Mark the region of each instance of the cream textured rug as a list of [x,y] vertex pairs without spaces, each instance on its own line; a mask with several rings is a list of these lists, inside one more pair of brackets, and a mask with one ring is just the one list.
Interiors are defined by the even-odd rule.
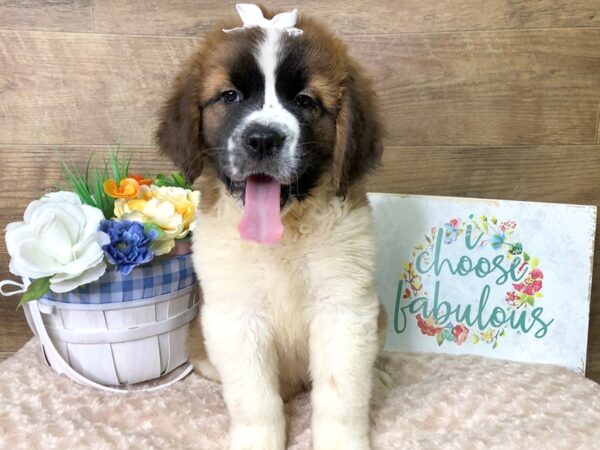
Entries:
[[[377,386],[372,407],[373,443],[374,449],[453,449],[524,448],[546,449],[600,448],[600,385],[561,368],[520,364],[468,356],[462,357],[426,354],[395,354],[382,361],[394,380],[391,387]],[[51,371],[42,360],[36,340],[32,340],[14,356],[0,364],[0,449],[161,449],[226,449],[228,418],[220,392],[220,385],[193,374],[183,381],[162,391],[130,394],[123,396],[107,394],[79,386]],[[286,407],[289,433],[288,449],[310,449],[309,407],[308,394],[303,394],[293,399]]]

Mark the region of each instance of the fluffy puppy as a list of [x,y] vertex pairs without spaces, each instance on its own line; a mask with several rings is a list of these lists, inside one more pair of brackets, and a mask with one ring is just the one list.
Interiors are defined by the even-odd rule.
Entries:
[[[220,380],[231,419],[230,449],[284,449],[286,433],[282,399],[311,386],[313,448],[321,450],[369,449],[369,410],[375,357],[381,344],[384,321],[374,287],[374,244],[371,213],[361,178],[379,162],[382,151],[380,122],[371,85],[342,42],[314,20],[300,16],[294,29],[295,11],[266,24],[224,32],[238,23],[226,23],[208,32],[198,50],[177,77],[172,93],[163,110],[157,135],[159,148],[183,170],[189,180],[200,178],[201,201],[193,245],[194,264],[202,286],[204,301],[201,312],[201,333],[192,333],[190,350],[194,364],[205,376]],[[269,19],[273,15],[252,5],[238,5],[263,15]],[[271,26],[289,20],[286,26]]]

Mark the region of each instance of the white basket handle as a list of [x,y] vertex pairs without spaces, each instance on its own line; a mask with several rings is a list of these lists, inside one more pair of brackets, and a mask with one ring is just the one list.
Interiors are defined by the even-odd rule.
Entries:
[[181,380],[189,374],[193,368],[192,364],[188,362],[182,366],[181,371],[175,378],[166,380],[160,384],[150,387],[133,389],[125,387],[120,388],[104,386],[85,377],[73,369],[62,357],[52,342],[48,334],[39,309],[38,301],[32,301],[25,304],[25,307],[31,317],[33,322],[44,353],[48,362],[55,371],[60,374],[64,374],[74,381],[82,385],[113,393],[124,394],[131,392],[142,391],[146,392],[158,390],[169,386]]
[[[27,290],[29,283],[23,282],[24,283],[19,283],[15,281],[11,280],[2,280],[0,283],[0,294],[7,297],[25,293]],[[18,289],[10,290],[6,290],[6,286],[16,287]]]

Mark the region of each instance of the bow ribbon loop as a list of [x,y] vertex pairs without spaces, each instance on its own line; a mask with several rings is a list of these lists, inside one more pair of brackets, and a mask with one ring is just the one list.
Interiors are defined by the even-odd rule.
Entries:
[[287,12],[280,13],[276,15],[271,19],[266,19],[263,15],[262,11],[256,4],[237,4],[236,9],[243,23],[243,27],[239,27],[231,29],[222,29],[226,33],[238,31],[249,28],[258,27],[269,29],[274,29],[282,31],[294,36],[302,34],[302,30],[295,27],[297,19],[297,9]]

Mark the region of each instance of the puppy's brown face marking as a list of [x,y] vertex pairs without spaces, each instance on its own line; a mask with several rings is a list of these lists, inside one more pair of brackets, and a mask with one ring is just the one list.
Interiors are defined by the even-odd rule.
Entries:
[[331,100],[331,94],[324,99],[320,91],[325,82],[310,82],[327,77],[312,72],[309,61],[310,41],[302,36],[293,37],[284,32],[272,30],[252,29],[228,34],[215,48],[214,55],[219,63],[210,63],[201,90],[204,141],[211,152],[210,159],[230,191],[242,198],[248,176],[260,174],[275,178],[282,186],[282,204],[292,196],[301,200],[307,195],[331,160],[335,136],[336,105]]
[[210,164],[232,194],[243,197],[246,180],[250,175],[265,175],[278,181],[282,187],[282,204],[293,197],[301,200],[306,197],[325,171],[331,171],[338,194],[343,194],[348,186],[377,162],[381,152],[380,128],[370,86],[354,63],[347,55],[344,45],[318,24],[307,18],[301,18],[296,26],[304,32],[296,37],[281,31],[253,28],[227,33],[219,27],[208,34],[203,46],[192,61],[190,68],[179,76],[174,94],[164,110],[158,138],[161,149],[175,160],[192,180],[199,175],[203,164]]

